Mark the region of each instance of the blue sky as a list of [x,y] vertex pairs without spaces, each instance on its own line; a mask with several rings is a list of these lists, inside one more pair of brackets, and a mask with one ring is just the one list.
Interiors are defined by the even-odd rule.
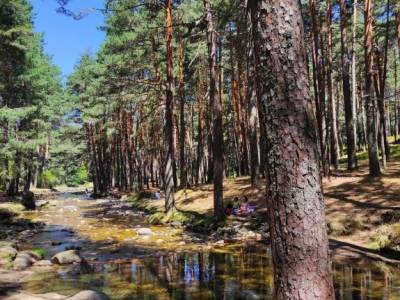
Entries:
[[[30,0],[34,8],[35,20],[35,31],[44,33],[45,50],[47,54],[53,57],[53,62],[60,67],[63,75],[66,76],[70,74],[82,53],[88,51],[95,53],[103,42],[105,34],[97,28],[104,23],[104,16],[100,13],[93,13],[78,21],[74,20],[73,18],[62,15],[56,12],[57,5],[56,0]],[[87,8],[94,7],[102,8],[103,0],[72,0],[68,6],[71,10],[76,11]]]

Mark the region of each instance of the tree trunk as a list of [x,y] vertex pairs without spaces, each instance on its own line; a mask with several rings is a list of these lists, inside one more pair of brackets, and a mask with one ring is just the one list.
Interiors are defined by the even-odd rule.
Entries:
[[207,25],[207,38],[209,66],[209,74],[210,78],[209,83],[209,87],[210,107],[212,107],[213,128],[212,129],[213,142],[212,146],[213,158],[213,173],[214,195],[214,215],[217,220],[224,218],[223,195],[223,174],[224,170],[223,151],[223,126],[222,122],[223,118],[222,113],[222,104],[221,106],[218,90],[218,71],[217,56],[216,33],[214,29],[211,5],[209,0],[204,0],[205,18]]
[[357,117],[359,114],[357,110],[357,75],[356,70],[357,65],[356,55],[357,57],[356,50],[356,45],[357,23],[357,19],[358,21],[357,12],[357,4],[358,6],[357,0],[353,0],[353,13],[352,36],[352,67],[351,65],[352,71],[352,108],[353,116],[355,119],[354,143],[356,146],[358,142],[357,135],[357,130],[358,126]]
[[253,38],[251,17],[250,15],[247,21],[248,25],[249,39],[248,37],[247,70],[247,79],[248,83],[247,88],[247,97],[248,129],[250,145],[250,167],[251,183],[253,187],[256,186],[259,173],[259,156],[258,151],[257,128],[257,85],[255,67],[256,62],[254,56],[254,42]]
[[185,155],[185,141],[186,135],[185,112],[185,97],[184,66],[184,46],[183,41],[180,41],[179,48],[179,87],[180,109],[180,187],[183,188],[187,186],[187,169]]
[[176,171],[174,147],[173,118],[173,63],[172,32],[173,28],[172,13],[172,0],[165,0],[165,30],[166,52],[166,73],[167,71],[166,87],[165,122],[165,129],[167,150],[165,160],[164,181],[165,179],[165,212],[169,213],[173,211],[175,207],[174,192],[174,174]]
[[350,66],[348,46],[347,35],[347,12],[345,0],[340,0],[340,20],[341,42],[341,58],[342,72],[343,94],[344,99],[345,119],[346,127],[347,147],[348,165],[347,163],[348,170],[353,170],[357,167],[356,154],[356,127],[355,114],[352,96],[350,86]]
[[[390,160],[390,146],[388,141],[387,132],[387,121],[385,105],[385,94],[387,74],[388,54],[388,48],[390,29],[390,0],[387,0],[386,11],[386,21],[385,36],[385,40],[383,58],[383,66],[382,72],[380,78],[380,97],[378,100],[378,104],[380,119],[380,125],[382,137],[381,137],[384,147],[385,154],[385,158]],[[384,164],[386,165],[386,159]]]
[[327,30],[328,36],[327,41],[328,45],[327,66],[327,86],[328,92],[329,114],[330,139],[331,149],[330,153],[331,159],[330,157],[331,162],[335,169],[338,169],[339,163],[339,159],[340,155],[339,151],[338,130],[337,125],[336,102],[333,93],[332,70],[332,59],[333,55],[332,46],[332,5],[331,0],[327,0]]
[[372,0],[365,0],[364,7],[364,17],[365,21],[364,36],[365,60],[365,69],[366,73],[365,82],[365,102],[367,118],[366,122],[367,126],[368,153],[369,159],[369,174],[372,176],[379,176],[381,172],[380,167],[378,152],[377,116],[377,107],[375,98],[372,93],[373,75],[373,58],[372,35],[373,27],[372,4]]
[[322,167],[324,175],[328,175],[329,171],[327,161],[326,133],[326,125],[325,102],[325,87],[324,64],[322,52],[323,51],[322,40],[320,36],[320,30],[317,18],[318,16],[316,10],[316,0],[309,0],[310,12],[311,16],[312,28],[312,35],[314,51],[313,60],[313,68],[315,73],[315,77],[316,81],[314,86],[316,90],[315,97],[317,119],[318,129],[319,143],[321,156]]
[[319,299],[333,300],[334,296],[329,255],[319,163],[318,159],[316,121],[312,111],[312,103],[308,83],[307,68],[303,52],[303,22],[298,0],[264,0],[260,1],[252,0],[253,7],[260,12],[261,31],[255,47],[260,49],[262,74],[262,96],[264,107],[269,112],[266,116],[267,140],[267,153],[266,157],[268,218],[270,224],[271,246],[274,269],[274,299],[307,300]]

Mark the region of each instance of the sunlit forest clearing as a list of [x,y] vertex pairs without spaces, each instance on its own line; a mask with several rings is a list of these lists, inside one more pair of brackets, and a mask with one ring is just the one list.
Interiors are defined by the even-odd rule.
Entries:
[[102,1],[52,0],[0,0],[0,300],[24,300],[241,299],[320,300],[400,299],[400,105],[398,79],[400,48],[400,1],[394,0],[279,0],[183,0],[106,0]]

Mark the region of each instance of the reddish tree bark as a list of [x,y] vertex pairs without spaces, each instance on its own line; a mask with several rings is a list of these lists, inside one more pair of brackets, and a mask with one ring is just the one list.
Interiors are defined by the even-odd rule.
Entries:
[[271,245],[274,269],[274,299],[306,300],[321,299],[328,300],[335,299],[332,281],[325,220],[324,205],[321,183],[317,145],[316,119],[313,113],[309,87],[306,62],[303,53],[303,23],[299,2],[295,0],[264,0],[260,1],[252,0],[255,8],[260,14],[260,35],[256,41],[256,48],[260,48],[262,74],[262,99],[266,111],[267,145],[266,165],[268,214],[270,225]]
[[174,181],[176,170],[175,157],[175,153],[173,128],[173,59],[172,36],[173,32],[172,9],[172,0],[165,0],[165,30],[166,52],[166,70],[167,74],[166,85],[165,120],[165,130],[167,150],[165,161],[164,177],[165,191],[165,211],[168,213],[172,211],[175,207],[174,192]]
[[218,81],[219,77],[218,75],[217,52],[216,33],[214,28],[213,19],[210,1],[208,0],[204,0],[205,18],[207,25],[207,38],[209,67],[209,88],[210,106],[212,110],[213,125],[212,132],[213,172],[214,196],[214,215],[217,220],[224,218],[223,195],[223,175],[224,171],[223,142],[223,126],[222,122],[223,118],[222,111],[222,107],[219,96],[218,89]]
[[368,145],[369,167],[369,174],[372,176],[379,176],[381,172],[380,167],[378,152],[377,123],[377,108],[376,101],[372,94],[373,74],[373,54],[372,37],[373,27],[372,4],[372,0],[365,0],[364,5],[364,17],[365,21],[364,34],[365,63],[365,101],[367,117],[367,135]]

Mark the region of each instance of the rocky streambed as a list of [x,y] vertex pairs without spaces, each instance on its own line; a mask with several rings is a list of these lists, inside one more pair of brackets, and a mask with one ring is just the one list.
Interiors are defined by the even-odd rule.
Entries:
[[[10,225],[8,232],[4,233],[0,245],[0,299],[14,300],[67,299],[77,300],[94,299],[244,299],[271,299],[273,284],[272,262],[262,226],[264,221],[259,219],[238,219],[210,234],[193,233],[176,222],[166,225],[155,226],[148,224],[145,213],[132,210],[132,206],[123,199],[91,199],[85,195],[68,193],[49,196],[38,211],[21,213],[18,230]],[[396,299],[400,297],[400,276],[397,267],[360,259],[346,260],[335,259],[333,266],[337,298],[345,300],[366,298],[381,299],[388,293]],[[255,227],[262,228],[256,232]]]

